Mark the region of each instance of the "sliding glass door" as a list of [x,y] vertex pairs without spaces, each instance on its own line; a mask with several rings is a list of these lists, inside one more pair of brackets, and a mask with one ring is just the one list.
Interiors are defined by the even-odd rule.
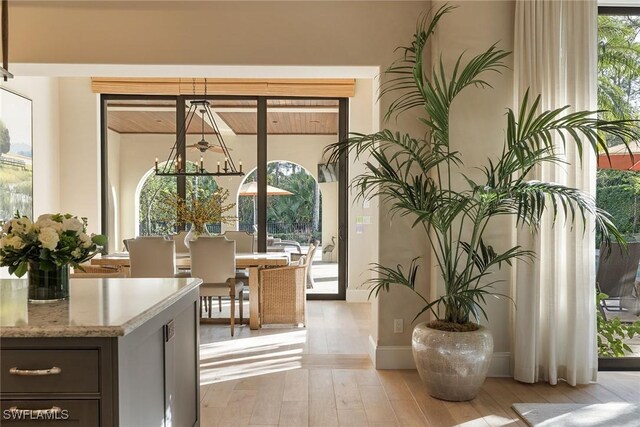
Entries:
[[[640,142],[630,141],[632,157],[619,139],[611,138],[608,142],[610,156],[600,155],[598,160],[597,183],[597,206],[612,213],[614,222],[629,243],[628,250],[620,250],[614,246],[612,253],[600,252],[599,241],[596,242],[598,255],[598,339],[601,370],[640,369],[640,287],[640,273],[638,266],[640,259],[640,162]],[[640,118],[640,8],[600,8],[598,59],[598,106],[609,119]]]
[[166,197],[207,197],[218,191],[228,191],[228,202],[236,205],[226,214],[235,220],[207,225],[209,232],[216,234],[231,230],[246,231],[255,235],[255,251],[285,252],[306,255],[315,246],[307,283],[309,299],[344,299],[346,294],[347,212],[347,163],[345,159],[329,164],[324,153],[324,147],[347,135],[347,99],[208,96],[215,124],[198,110],[190,122],[184,140],[176,144],[187,169],[214,171],[225,165],[226,154],[215,146],[216,131],[223,138],[237,167],[242,167],[245,176],[191,177],[163,177],[155,175],[155,161],[162,167],[178,137],[192,100],[203,100],[204,95],[172,96],[102,95],[102,229],[109,237],[109,252],[121,250],[122,240],[140,235],[165,235],[177,233],[182,227],[167,212]]

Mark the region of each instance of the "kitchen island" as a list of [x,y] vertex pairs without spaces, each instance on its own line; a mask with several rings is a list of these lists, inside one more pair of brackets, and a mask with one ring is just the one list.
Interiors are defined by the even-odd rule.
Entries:
[[27,302],[27,280],[1,279],[0,287],[0,425],[43,426],[43,420],[58,420],[55,425],[106,426],[199,426],[198,288],[200,279],[70,279],[70,299],[61,302],[38,304]]

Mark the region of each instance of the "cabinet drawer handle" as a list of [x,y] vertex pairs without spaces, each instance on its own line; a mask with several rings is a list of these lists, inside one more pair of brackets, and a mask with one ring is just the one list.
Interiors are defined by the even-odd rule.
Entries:
[[55,366],[48,369],[35,370],[19,369],[16,367],[10,368],[9,372],[11,375],[24,376],[38,376],[57,375],[62,372],[61,368]]
[[27,411],[31,414],[32,418],[34,416],[40,416],[46,414],[61,414],[63,410],[59,407],[54,406],[48,409],[20,409],[14,406],[9,408],[9,411],[14,412],[18,412]]

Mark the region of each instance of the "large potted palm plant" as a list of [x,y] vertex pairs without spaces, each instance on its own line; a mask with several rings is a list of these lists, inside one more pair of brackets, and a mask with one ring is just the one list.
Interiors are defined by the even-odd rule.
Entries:
[[[639,135],[632,121],[609,121],[598,119],[596,112],[585,111],[571,112],[566,107],[540,112],[540,97],[525,96],[517,111],[507,110],[504,143],[501,156],[476,167],[481,171],[479,179],[465,176],[462,168],[465,153],[450,150],[450,108],[460,93],[470,86],[484,88],[490,86],[484,79],[487,74],[500,72],[505,66],[503,60],[510,54],[494,45],[467,61],[461,56],[448,74],[440,61],[431,73],[423,70],[423,50],[440,19],[453,8],[445,6],[436,11],[431,19],[421,17],[411,45],[399,48],[403,55],[387,69],[380,97],[395,95],[386,114],[387,119],[411,110],[422,109],[419,119],[425,128],[424,137],[414,137],[406,133],[383,130],[369,135],[357,134],[328,148],[333,158],[351,153],[365,162],[365,172],[353,179],[352,186],[363,199],[378,196],[393,214],[414,218],[413,227],[426,233],[445,292],[434,300],[422,295],[416,287],[420,259],[415,259],[407,266],[390,267],[378,264],[372,267],[377,276],[370,281],[372,295],[396,285],[411,289],[424,304],[414,321],[424,313],[431,313],[435,320],[417,325],[414,330],[412,340],[414,360],[431,396],[456,401],[473,399],[485,379],[493,350],[492,334],[478,323],[488,315],[483,306],[487,297],[502,297],[493,286],[495,282],[489,276],[502,266],[511,264],[516,260],[533,260],[534,253],[516,245],[504,251],[497,251],[484,236],[491,219],[502,216],[514,216],[518,227],[530,227],[535,233],[545,212],[549,211],[552,218],[565,216],[568,223],[589,215],[594,217],[597,228],[605,241],[623,240],[607,213],[597,209],[592,196],[578,189],[554,183],[529,179],[531,171],[542,163],[564,163],[555,143],[575,144],[581,154],[583,148],[607,153],[606,139],[608,134],[626,141]],[[464,174],[464,184],[454,185],[453,174]]]

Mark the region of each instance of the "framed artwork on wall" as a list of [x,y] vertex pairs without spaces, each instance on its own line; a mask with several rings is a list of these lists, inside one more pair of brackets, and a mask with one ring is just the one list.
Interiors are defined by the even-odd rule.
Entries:
[[32,100],[0,86],[0,221],[8,220],[18,212],[33,219],[33,181]]

